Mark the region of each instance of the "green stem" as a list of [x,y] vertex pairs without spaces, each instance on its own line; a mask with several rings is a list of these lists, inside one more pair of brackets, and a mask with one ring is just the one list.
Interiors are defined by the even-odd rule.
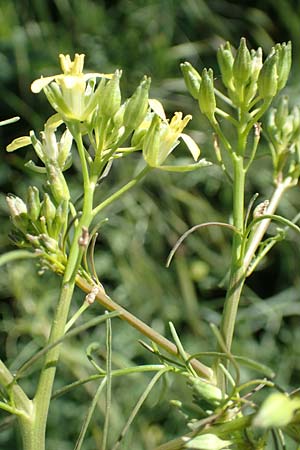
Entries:
[[0,359],[0,385],[6,390],[7,394],[11,397],[15,407],[19,410],[24,412],[26,414],[30,415],[32,408],[32,403],[23,390],[15,381],[15,378],[3,362]]
[[[62,283],[61,292],[55,313],[48,343],[50,345],[63,337],[65,330],[74,289],[76,276],[81,260],[83,249],[79,244],[79,239],[84,228],[88,228],[92,220],[93,197],[96,184],[94,180],[90,180],[88,170],[84,148],[81,135],[77,128],[73,126],[73,133],[77,146],[82,168],[84,189],[83,212],[74,233],[73,239]],[[56,370],[57,363],[60,355],[60,344],[49,350],[45,358],[36,393],[33,400],[34,411],[29,419],[20,419],[22,438],[23,438],[24,450],[45,450],[45,435],[48,413]]]
[[239,156],[235,156],[233,159],[234,174],[233,181],[233,226],[241,233],[235,233],[233,239],[232,256],[230,278],[229,285],[225,302],[221,325],[221,332],[228,352],[230,352],[233,336],[238,306],[241,293],[245,279],[245,273],[243,263],[242,245],[243,239],[244,217],[244,200],[245,178],[245,171],[243,165],[243,157]]

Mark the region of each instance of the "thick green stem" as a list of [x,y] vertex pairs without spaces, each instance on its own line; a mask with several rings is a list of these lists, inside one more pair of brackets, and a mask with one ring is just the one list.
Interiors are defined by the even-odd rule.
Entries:
[[243,165],[243,158],[240,156],[235,156],[233,160],[234,167],[233,188],[233,226],[241,233],[235,233],[233,240],[231,267],[229,285],[225,302],[221,325],[221,332],[228,351],[230,351],[233,337],[234,329],[239,301],[245,278],[245,273],[243,263],[242,246],[244,222],[244,200],[245,178],[245,171]]

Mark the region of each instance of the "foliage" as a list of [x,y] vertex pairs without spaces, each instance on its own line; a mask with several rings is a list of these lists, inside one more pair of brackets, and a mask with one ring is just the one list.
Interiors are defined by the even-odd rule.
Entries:
[[[192,133],[206,154],[211,141],[211,131],[185,93],[178,69],[178,63],[187,59],[201,69],[204,63],[217,67],[212,55],[222,38],[232,40],[237,47],[239,35],[246,35],[254,45],[258,42],[267,52],[273,43],[274,29],[265,5],[255,9],[255,2],[247,4],[247,14],[240,4],[231,3],[230,14],[224,2],[187,2],[183,7],[177,2],[166,2],[163,7],[169,11],[167,27],[162,20],[162,2],[117,2],[113,8],[91,2],[55,2],[54,10],[43,11],[38,2],[32,6],[35,16],[28,18],[30,8],[20,7],[18,2],[5,2],[1,7],[7,22],[15,25],[1,27],[3,59],[3,101],[13,108],[13,112],[3,111],[3,118],[18,114],[26,118],[30,128],[40,129],[48,109],[43,99],[30,96],[27,86],[38,73],[52,74],[58,48],[65,53],[74,53],[73,48],[87,54],[89,69],[111,72],[122,66],[126,97],[132,93],[138,79],[145,73],[153,77],[152,95],[166,100],[167,109],[193,112]],[[230,191],[216,166],[187,174],[154,173],[149,175],[142,188],[109,207],[109,224],[103,223],[95,252],[95,268],[110,295],[163,334],[172,338],[166,322],[174,322],[185,347],[192,353],[215,346],[208,322],[220,323],[224,289],[224,268],[230,259],[229,230],[217,228],[204,229],[186,239],[168,271],[164,267],[168,253],[178,237],[193,225],[211,220],[225,222],[230,208]],[[237,324],[237,338],[234,344],[234,353],[263,361],[278,371],[277,384],[293,389],[297,384],[299,365],[297,343],[297,255],[296,234],[287,232],[287,243],[280,242],[262,262],[244,292]],[[12,366],[13,371],[46,342],[49,324],[45,319],[53,310],[57,280],[49,274],[43,274],[48,290],[41,289],[35,277],[35,264],[21,261],[3,269],[4,326],[7,357],[12,363],[18,353],[21,357]],[[146,404],[144,408],[145,414],[135,421],[124,445],[133,448],[150,448],[185,431],[179,415],[174,411],[164,415],[168,408],[159,405],[159,414]],[[53,402],[53,413],[48,424],[50,441],[54,447],[72,448],[69,443],[77,438],[75,431],[79,426],[79,402],[83,417],[85,410],[83,404],[94,391],[89,384],[79,390]],[[62,361],[68,361],[59,371],[57,382],[60,386],[90,373],[89,364],[81,351],[92,340],[103,341],[102,332],[96,330],[65,340]],[[113,320],[114,367],[125,367],[137,361],[152,363],[157,361],[136,343],[140,335],[128,331],[126,324]],[[21,153],[2,156],[11,166],[2,166],[2,183],[6,185],[4,190],[24,198],[27,184],[42,187],[39,174],[23,173]],[[265,156],[266,148],[263,141],[248,181],[248,202],[253,193],[260,192],[263,198],[269,198],[272,179],[269,170],[269,160]],[[134,395],[127,392],[125,379],[115,379],[114,386],[112,435],[117,436],[132,408]],[[130,160],[125,164],[116,161],[111,173],[117,186],[133,171],[135,162]],[[296,190],[291,192],[281,201],[280,212],[287,217],[294,217],[298,209]],[[182,398],[190,394],[184,383],[172,381],[166,398]],[[98,428],[102,415],[97,413],[92,436],[84,444],[93,448],[99,441]],[[63,441],[58,428],[62,415],[75,424],[66,433]],[[10,227],[5,218],[7,214],[2,201],[3,226],[2,247],[8,248],[6,234]],[[17,447],[12,434],[7,431],[1,436],[8,448]],[[12,89],[15,55],[18,65],[19,89]],[[72,169],[71,191],[79,194],[77,172]],[[30,394],[36,379],[34,374],[21,384]],[[254,370],[244,366],[240,367],[242,379],[249,379]],[[5,127],[7,144],[16,134],[11,127]],[[103,198],[110,195],[111,191],[107,183],[102,183]],[[82,303],[82,294],[77,291],[73,310]],[[141,382],[131,383],[137,399]],[[271,3],[273,18],[278,6],[288,2]],[[90,14],[82,14],[80,8],[94,8]],[[297,40],[294,41],[294,60],[298,58]],[[22,121],[19,128],[27,132],[28,124]],[[117,32],[130,29],[131,33],[123,33],[121,40]],[[16,298],[12,311],[9,297]],[[74,155],[74,167],[78,169],[78,158]],[[34,155],[25,149],[28,161]],[[206,356],[204,360],[210,365],[212,357]],[[136,429],[142,438],[136,443]],[[82,18],[80,26],[75,17]],[[281,13],[280,21],[287,17]],[[89,309],[85,314],[94,315]]]

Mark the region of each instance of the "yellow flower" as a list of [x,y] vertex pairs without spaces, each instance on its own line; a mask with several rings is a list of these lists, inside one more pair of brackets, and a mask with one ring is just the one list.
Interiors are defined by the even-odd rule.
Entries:
[[[200,150],[198,146],[192,138],[186,134],[182,132],[192,117],[191,115],[183,116],[182,112],[176,112],[169,122],[166,118],[162,106],[159,102],[151,100],[149,102],[154,112],[151,122],[144,136],[142,145],[144,158],[147,164],[151,167],[169,171],[186,171],[193,170],[199,167],[206,166],[210,164],[203,159],[198,162],[199,163],[182,166],[167,166],[163,164],[167,158],[177,146],[180,142],[179,138],[184,141],[194,160],[197,161],[200,155]],[[145,123],[141,125],[146,125],[146,121]]]
[[85,54],[75,54],[73,62],[69,55],[61,55],[59,57],[61,66],[63,73],[47,77],[42,77],[34,81],[31,86],[32,93],[38,93],[43,89],[53,108],[58,112],[67,120],[74,120],[85,121],[96,106],[96,87],[95,78],[112,78],[112,74],[94,73],[83,74],[84,60]]

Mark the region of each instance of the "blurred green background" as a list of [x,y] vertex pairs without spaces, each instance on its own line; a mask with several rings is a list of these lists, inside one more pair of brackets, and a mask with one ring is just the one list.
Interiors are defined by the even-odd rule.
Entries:
[[[300,2],[289,0],[266,1],[138,0],[101,1],[83,0],[0,0],[0,56],[1,120],[17,115],[21,117],[19,123],[0,128],[1,157],[0,172],[0,252],[13,249],[8,236],[11,227],[5,203],[5,193],[12,192],[23,197],[29,184],[43,185],[40,177],[29,172],[23,165],[31,157],[30,149],[8,154],[4,149],[11,140],[33,129],[38,132],[51,111],[43,95],[33,95],[28,86],[36,78],[58,73],[58,53],[86,53],[86,71],[112,72],[117,68],[123,68],[122,85],[124,96],[131,94],[144,74],[152,77],[151,96],[161,100],[169,114],[177,110],[194,114],[189,130],[201,147],[203,156],[214,160],[210,127],[185,89],[179,68],[179,63],[187,60],[200,70],[211,65],[219,79],[215,51],[227,39],[236,47],[244,35],[250,47],[261,46],[266,54],[276,42],[293,40],[293,68],[287,91],[295,103],[300,101],[299,79],[300,45]],[[193,225],[210,220],[228,221],[231,208],[231,193],[220,170],[215,166],[196,172],[181,174],[154,173],[140,186],[106,211],[109,221],[102,229],[96,248],[96,265],[99,277],[112,297],[158,331],[169,337],[168,320],[173,322],[189,352],[212,350],[215,345],[209,328],[210,321],[219,324],[224,295],[221,285],[230,256],[230,234],[216,228],[195,233],[187,239],[168,270],[165,266],[167,255],[179,236]],[[287,389],[298,387],[300,371],[299,239],[291,233],[284,242],[279,243],[249,282],[242,299],[233,352],[257,359],[277,370],[277,383]],[[46,341],[60,280],[49,272],[39,277],[32,261],[11,264],[0,271],[0,352],[14,371]],[[170,377],[166,390],[162,383],[143,405],[142,413],[132,426],[121,448],[135,450],[151,450],[158,444],[185,431],[184,419],[168,405],[170,399],[183,399],[187,394],[185,385]],[[72,450],[85,413],[98,385],[90,383],[54,401],[51,407],[48,431],[49,449]],[[57,378],[56,388],[94,372],[84,352],[91,341],[99,342],[99,362],[105,351],[105,328],[101,326],[65,343]],[[149,381],[149,376],[141,375],[114,380],[110,445],[114,442],[139,396]],[[142,337],[115,318],[113,324],[113,365],[117,367],[156,361],[137,341]],[[272,174],[268,157],[254,164],[248,183],[248,201],[256,191],[265,199],[272,190]],[[0,412],[0,449],[21,449],[18,433],[6,414]],[[100,402],[84,447],[87,450],[100,449],[104,402]],[[280,212],[292,219],[299,210],[300,198],[296,187],[281,203]],[[124,182],[134,162],[129,157],[126,163],[116,164],[110,179],[117,185]],[[30,395],[37,380],[33,373],[22,382]],[[81,179],[73,172],[70,181],[75,192]],[[75,292],[74,311],[83,299],[82,292]],[[95,304],[85,318],[104,312]],[[243,369],[243,380],[254,374]],[[112,188],[105,183],[102,189],[108,192]]]

